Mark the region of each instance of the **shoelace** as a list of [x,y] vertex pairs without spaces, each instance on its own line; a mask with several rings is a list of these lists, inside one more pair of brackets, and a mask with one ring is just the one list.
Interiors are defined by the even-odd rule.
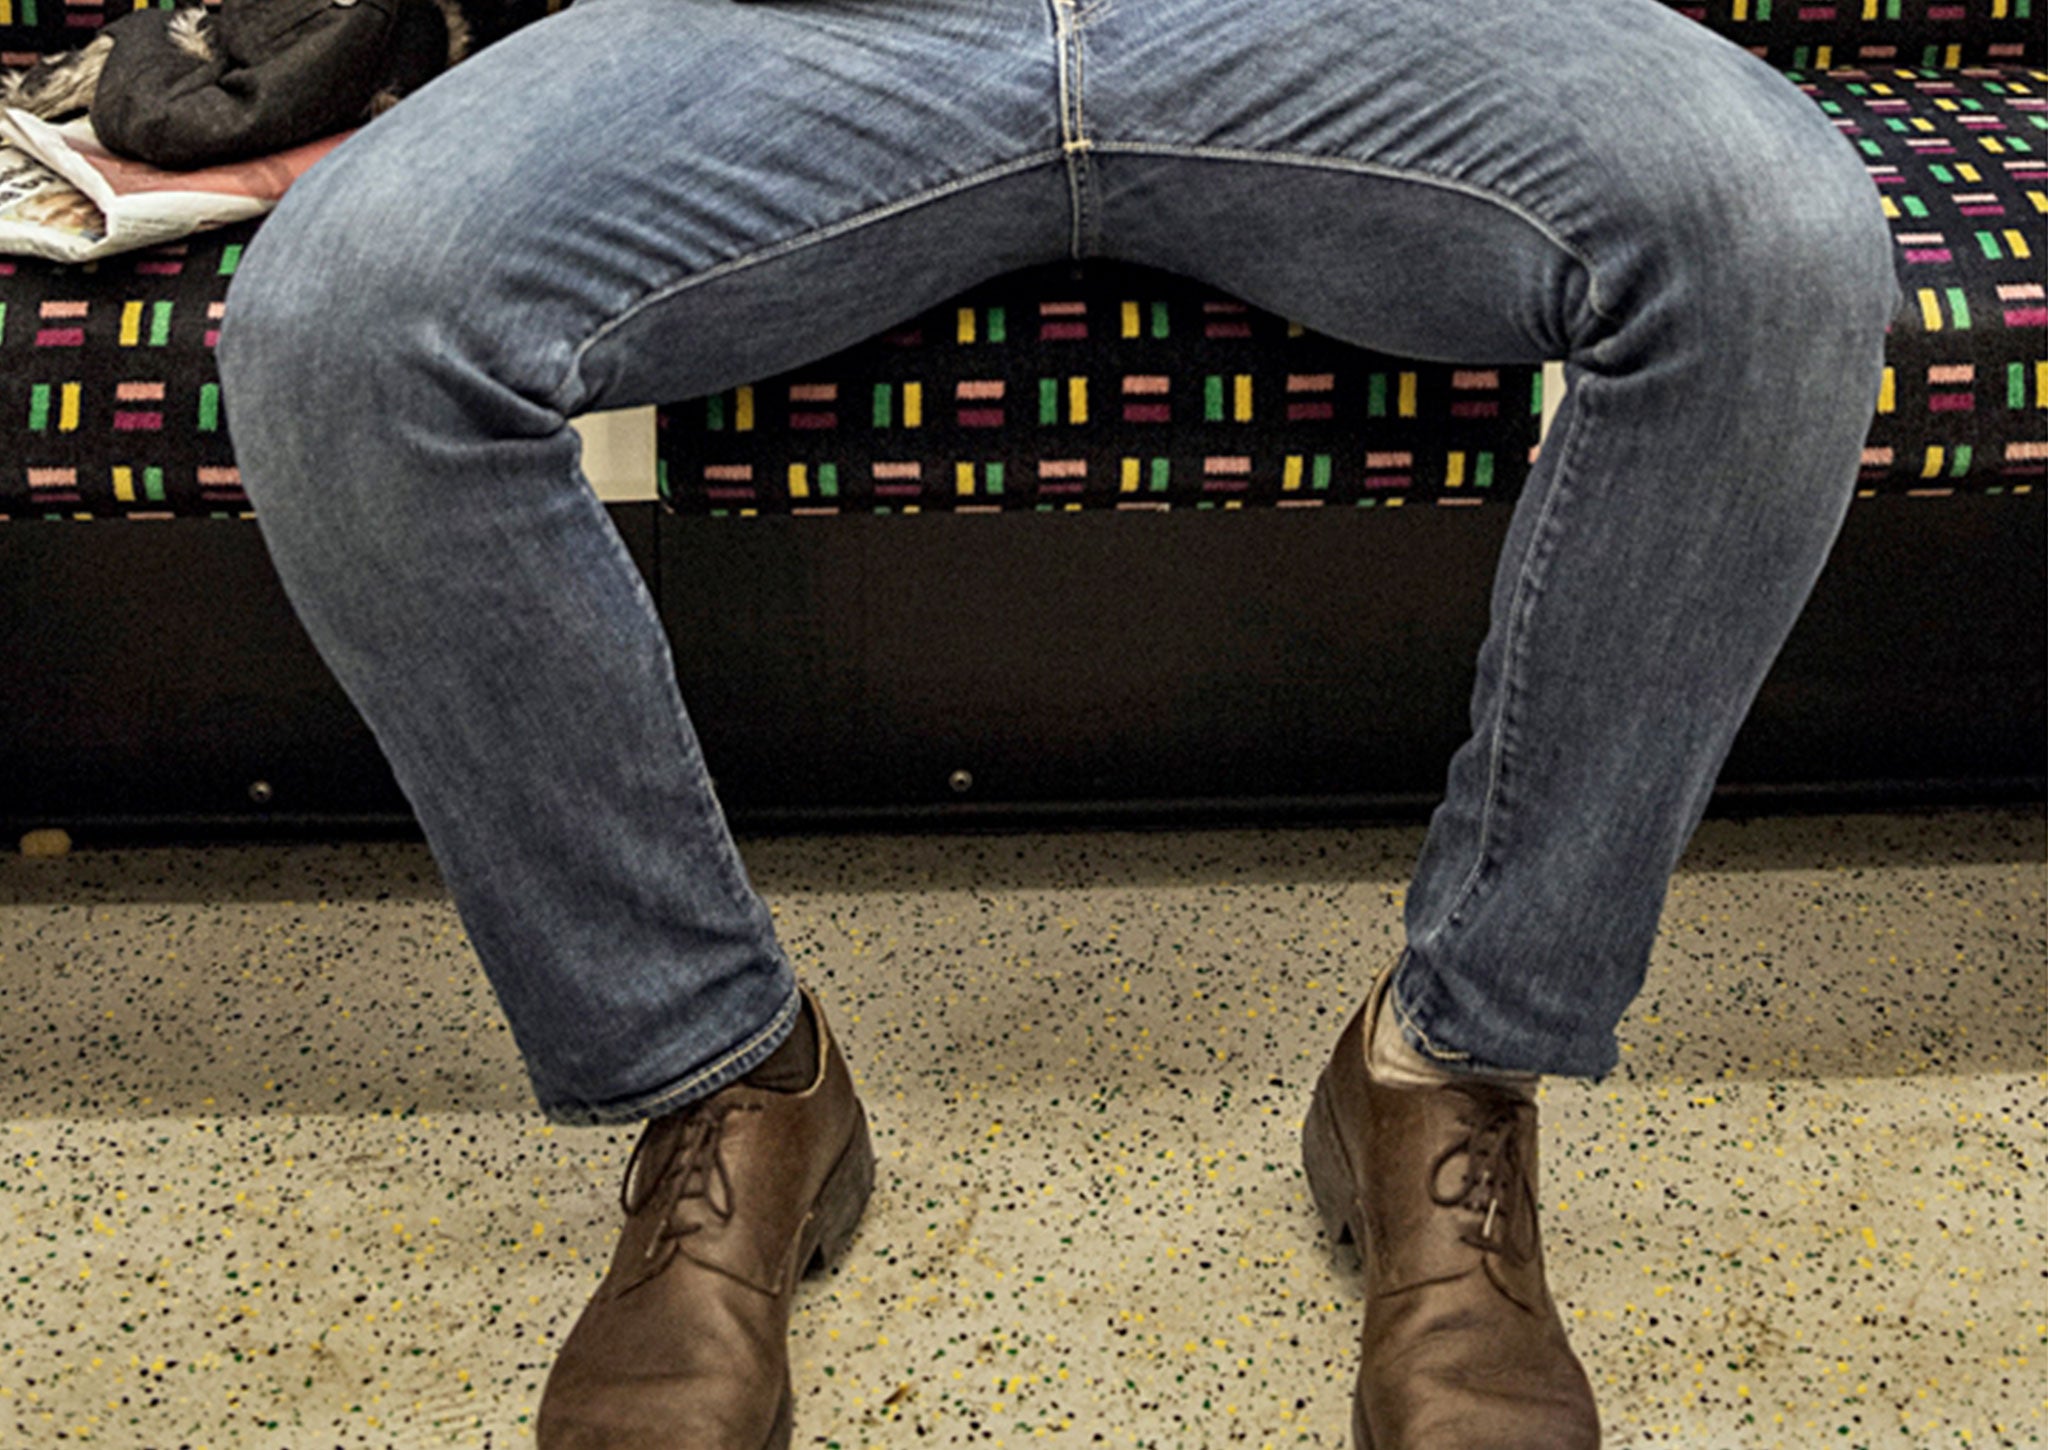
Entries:
[[678,1224],[677,1211],[686,1200],[701,1200],[719,1224],[728,1223],[734,1214],[732,1180],[721,1152],[726,1121],[736,1112],[761,1111],[759,1105],[727,1102],[709,1106],[682,1122],[664,1170],[637,1196],[631,1192],[640,1158],[654,1134],[644,1132],[629,1160],[620,1190],[621,1209],[629,1219],[640,1212],[659,1195],[663,1199],[655,1233],[650,1237],[634,1278],[617,1292],[622,1294],[662,1274],[678,1250],[680,1240],[707,1227],[704,1219]]
[[[1497,1094],[1466,1091],[1460,1121],[1469,1130],[1464,1138],[1444,1151],[1431,1166],[1430,1187],[1431,1200],[1441,1207],[1459,1207],[1484,1215],[1483,1223],[1463,1227],[1460,1241],[1520,1266],[1533,1256],[1533,1224],[1522,1222],[1527,1216],[1515,1210],[1526,1193],[1526,1176],[1517,1129],[1519,1101]],[[1437,1186],[1445,1165],[1462,1154],[1464,1158],[1463,1180],[1447,1194],[1440,1194]]]

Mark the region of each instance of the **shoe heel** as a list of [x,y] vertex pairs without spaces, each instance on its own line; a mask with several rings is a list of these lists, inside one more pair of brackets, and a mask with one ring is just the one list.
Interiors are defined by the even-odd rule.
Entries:
[[829,1268],[844,1254],[858,1227],[873,1188],[876,1168],[865,1110],[857,1109],[856,1127],[850,1141],[822,1187],[817,1207],[818,1236],[815,1247],[802,1270],[806,1274]]
[[1351,1225],[1354,1190],[1350,1170],[1329,1105],[1324,1083],[1319,1082],[1303,1127],[1303,1164],[1313,1200],[1333,1247],[1357,1240]]

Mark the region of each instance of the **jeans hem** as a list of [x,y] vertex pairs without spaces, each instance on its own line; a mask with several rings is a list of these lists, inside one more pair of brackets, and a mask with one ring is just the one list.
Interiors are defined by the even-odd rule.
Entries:
[[1424,1005],[1418,1012],[1403,998],[1399,975],[1410,963],[1413,955],[1405,949],[1392,969],[1397,979],[1388,986],[1387,998],[1405,1041],[1428,1060],[1454,1075],[1525,1074],[1576,1079],[1591,1082],[1601,1081],[1615,1069],[1619,1056],[1611,1035],[1598,1053],[1582,1061],[1563,1066],[1564,1054],[1550,1056],[1538,1065],[1506,1065],[1480,1060],[1470,1053],[1434,1042],[1422,1019],[1428,1016],[1428,990],[1423,991]]
[[1387,997],[1404,1038],[1411,1047],[1434,1063],[1452,1070],[1472,1070],[1475,1065],[1470,1053],[1437,1045],[1404,1000],[1400,988],[1400,974],[1410,961],[1410,954],[1405,950],[1391,969],[1395,979],[1389,983]]
[[684,1077],[653,1091],[622,1100],[598,1105],[541,1104],[542,1110],[550,1122],[565,1126],[611,1126],[641,1122],[670,1113],[709,1097],[738,1080],[766,1060],[791,1035],[803,1001],[800,987],[792,987],[791,993],[766,1026],[728,1054]]

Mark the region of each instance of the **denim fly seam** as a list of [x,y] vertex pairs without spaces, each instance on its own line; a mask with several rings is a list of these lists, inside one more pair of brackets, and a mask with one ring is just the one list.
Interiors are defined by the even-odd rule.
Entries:
[[1088,153],[1094,148],[1094,140],[1087,134],[1083,106],[1083,89],[1085,54],[1084,31],[1108,0],[1100,0],[1093,10],[1083,12],[1075,0],[1051,0],[1059,55],[1060,116],[1062,149],[1067,165],[1071,213],[1070,255],[1078,261],[1101,250],[1100,225],[1093,202],[1093,175]]

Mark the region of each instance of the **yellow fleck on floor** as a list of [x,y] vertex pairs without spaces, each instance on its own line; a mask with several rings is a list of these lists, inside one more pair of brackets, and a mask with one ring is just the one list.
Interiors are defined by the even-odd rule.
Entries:
[[[1323,1238],[1300,1171],[1299,1130],[1316,1074],[1372,976],[1394,957],[1419,828],[743,838],[747,866],[848,1053],[875,1127],[878,1189],[847,1258],[803,1288],[792,1339],[800,1447],[1348,1447],[1361,1303],[1354,1256]],[[528,1445],[541,1384],[617,1238],[617,1185],[638,1129],[552,1127],[536,1112],[518,1055],[425,846],[386,842],[91,851],[0,863],[0,1276],[0,1447],[399,1447]],[[1708,821],[1674,879],[1646,988],[1623,1025],[1623,1064],[1604,1082],[1545,1080],[1541,1207],[1552,1286],[1597,1391],[1609,1447],[2004,1447],[2048,1444],[2048,881],[2038,809]]]

